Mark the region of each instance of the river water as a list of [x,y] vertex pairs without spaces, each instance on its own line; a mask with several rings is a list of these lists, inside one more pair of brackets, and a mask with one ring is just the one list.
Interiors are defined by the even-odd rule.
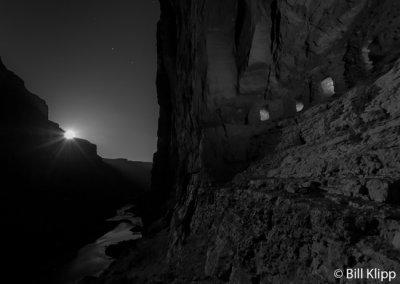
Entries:
[[141,233],[131,231],[131,229],[137,228],[142,226],[142,222],[140,217],[137,217],[129,211],[133,206],[131,205],[127,205],[118,210],[115,216],[106,220],[108,222],[114,222],[117,224],[114,229],[108,232],[96,240],[96,241],[85,246],[80,249],[76,258],[69,264],[67,266],[64,273],[65,284],[74,284],[79,282],[83,278],[87,276],[98,276],[113,262],[112,258],[106,255],[105,251],[108,246],[120,243],[120,242],[125,241],[138,239],[142,237]]

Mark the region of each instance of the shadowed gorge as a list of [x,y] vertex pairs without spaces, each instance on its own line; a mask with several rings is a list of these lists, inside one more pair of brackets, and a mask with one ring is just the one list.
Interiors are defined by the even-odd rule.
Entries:
[[[9,70],[0,61],[1,125],[1,156],[2,165],[1,178],[2,182],[1,197],[1,224],[8,233],[2,235],[4,246],[2,252],[8,263],[2,276],[13,279],[14,283],[46,283],[55,277],[60,266],[73,256],[79,247],[93,240],[99,234],[111,225],[105,225],[104,219],[111,216],[115,209],[138,198],[148,186],[150,170],[147,165],[137,173],[141,175],[141,181],[137,183],[127,178],[121,171],[106,164],[97,154],[96,145],[79,138],[68,140],[64,139],[64,131],[55,123],[48,120],[48,108],[44,101],[26,89],[22,80]],[[18,273],[22,268],[25,273]]]

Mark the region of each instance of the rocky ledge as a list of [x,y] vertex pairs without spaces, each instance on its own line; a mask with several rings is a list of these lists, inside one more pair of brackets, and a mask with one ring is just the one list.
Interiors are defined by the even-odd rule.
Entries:
[[103,277],[104,283],[122,283],[126,280],[140,282],[159,283],[168,282],[183,283],[336,283],[333,273],[336,269],[357,268],[376,268],[400,272],[400,209],[399,205],[400,157],[400,61],[396,61],[390,70],[373,80],[358,84],[342,95],[312,106],[293,117],[269,123],[260,138],[267,146],[264,158],[254,163],[246,170],[236,175],[233,180],[222,185],[204,182],[197,188],[195,201],[186,203],[185,218],[177,218],[184,211],[177,211],[170,228],[142,241],[131,254],[120,259]]

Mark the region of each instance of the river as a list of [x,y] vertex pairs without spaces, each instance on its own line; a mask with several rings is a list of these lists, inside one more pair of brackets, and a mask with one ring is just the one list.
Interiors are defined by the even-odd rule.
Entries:
[[106,248],[111,245],[117,244],[123,241],[133,240],[141,238],[142,236],[140,232],[133,232],[133,228],[141,228],[142,224],[141,218],[136,216],[130,211],[133,206],[131,205],[127,205],[118,210],[115,216],[104,221],[117,223],[114,229],[108,232],[93,242],[81,248],[73,261],[66,266],[63,273],[63,283],[68,284],[76,284],[83,278],[87,276],[99,276],[113,261],[113,259],[105,253]]

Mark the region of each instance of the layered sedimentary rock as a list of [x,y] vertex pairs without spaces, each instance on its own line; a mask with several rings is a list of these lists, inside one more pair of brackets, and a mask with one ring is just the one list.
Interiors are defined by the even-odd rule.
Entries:
[[[180,281],[191,279],[190,272],[198,268],[195,274],[204,280],[237,283],[335,283],[333,273],[337,268],[370,267],[396,271],[400,269],[400,256],[398,240],[400,232],[399,214],[400,142],[397,134],[400,129],[399,62],[390,71],[372,83],[359,85],[334,101],[313,106],[297,117],[277,122],[265,135],[264,139],[274,145],[274,151],[266,154],[265,158],[254,164],[245,171],[237,175],[231,183],[217,187],[200,187],[196,208],[190,222],[190,233],[183,243],[170,255],[174,266],[178,268],[177,275],[187,274]],[[195,249],[203,253],[193,257],[189,252]]]
[[[130,257],[120,260],[114,269],[120,276],[110,275],[106,278],[112,282],[126,278],[140,282],[157,281],[184,283],[191,281],[206,283],[335,283],[333,272],[337,269],[364,267],[398,271],[400,267],[400,228],[399,217],[400,143],[398,135],[400,128],[400,97],[398,92],[400,85],[400,59],[389,71],[372,82],[360,83],[337,99],[313,106],[295,117],[270,123],[262,138],[268,146],[265,157],[237,175],[232,181],[224,185],[203,184],[197,188],[196,200],[188,223],[175,224],[167,241],[154,238],[150,244],[144,243],[144,250],[135,248]],[[159,251],[155,258],[140,262],[149,251],[149,247]],[[175,237],[181,232],[179,226],[186,225],[183,238],[176,241]],[[168,248],[163,251],[157,245],[168,243]]]
[[170,221],[168,230],[143,241],[129,256],[122,259],[103,277],[104,281],[168,282],[193,283],[334,283],[333,270],[351,267],[374,267],[399,271],[399,177],[400,85],[399,40],[400,22],[398,1],[363,0],[359,1],[223,0],[183,1],[160,1],[162,12],[158,32],[158,95],[160,106],[159,140],[153,173],[153,193],[163,197],[153,205]]
[[365,81],[386,69],[398,56],[399,36],[397,11],[399,3],[392,1],[266,1],[235,0],[231,1],[197,1],[191,4],[178,1],[161,1],[162,12],[158,33],[159,65],[158,78],[159,100],[161,108],[159,134],[159,149],[155,159],[155,184],[163,177],[173,177],[168,182],[170,188],[176,186],[186,188],[183,179],[187,182],[199,172],[207,171],[207,175],[213,180],[227,181],[236,173],[246,168],[253,160],[261,157],[264,151],[259,149],[257,137],[263,133],[269,122],[296,115],[296,105],[302,105],[306,109],[313,104],[325,101],[335,95],[339,96],[359,82]]

